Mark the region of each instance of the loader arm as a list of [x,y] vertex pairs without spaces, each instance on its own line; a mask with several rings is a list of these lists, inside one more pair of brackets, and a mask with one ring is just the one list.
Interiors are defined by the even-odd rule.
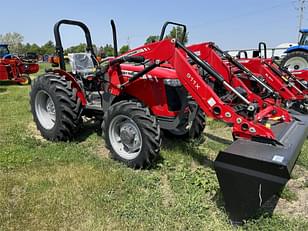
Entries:
[[[205,62],[206,62],[221,75],[224,77],[225,81],[229,82],[233,87],[239,87],[243,89],[244,89],[247,94],[247,99],[248,99],[252,102],[257,102],[259,106],[259,107],[263,107],[264,103],[269,104],[274,104],[273,100],[269,100],[254,93],[243,81],[233,73],[232,64],[225,62],[219,53],[218,55],[217,53],[212,47],[212,43],[201,43],[199,44],[195,44],[188,47],[188,49],[195,53],[196,54]],[[251,74],[247,74],[247,78],[251,78]],[[269,94],[266,94],[266,98],[267,96]],[[271,92],[273,92],[272,89]],[[264,101],[269,101],[267,102]]]
[[[264,121],[276,120],[289,122],[291,118],[288,113],[281,109],[271,105],[266,108],[259,108],[255,103],[250,101],[244,97],[234,88],[218,73],[205,62],[200,59],[197,55],[190,51],[180,43],[175,40],[165,40],[145,45],[134,49],[111,61],[111,67],[108,74],[112,77],[111,85],[112,87],[111,92],[118,94],[122,88],[131,83],[141,75],[137,73],[128,82],[123,82],[123,78],[119,76],[120,70],[120,63],[125,61],[124,57],[141,56],[152,63],[147,67],[148,71],[164,63],[170,64],[175,70],[181,83],[195,100],[203,111],[209,116],[215,119],[222,120],[229,124],[233,124],[233,136],[238,137],[247,138],[260,137],[271,143],[276,140],[273,132],[269,127],[265,125]],[[215,92],[206,82],[198,72],[195,66],[189,63],[187,57],[193,59],[196,64],[207,71],[215,80],[220,82],[225,89],[233,93],[242,100],[243,104],[246,106],[245,110],[250,113],[250,117],[245,117],[237,112],[234,108],[223,102]],[[143,70],[142,75],[147,74]]]
[[[272,59],[267,58],[267,46],[265,42],[260,42],[258,46],[260,56],[259,60],[260,59],[264,65],[268,67],[277,77],[282,79],[289,87],[293,93],[306,94],[308,93],[302,92],[306,90],[307,90],[307,86],[300,81],[293,75],[288,71],[288,68],[286,68],[275,61],[275,58],[270,58]],[[261,56],[263,50],[263,57]]]
[[[289,87],[289,91],[299,96],[304,95],[304,92],[300,89],[298,88],[294,82],[294,79],[291,78],[293,77],[289,77],[288,74],[280,70],[278,66],[270,60],[265,59],[265,60],[262,61],[262,64],[268,67],[276,76],[276,77],[280,77],[283,82]],[[263,68],[266,72],[269,76],[270,75],[269,70],[264,68]],[[302,84],[300,81],[296,80],[295,80],[297,83],[298,81],[301,86]],[[283,89],[286,89],[282,87],[280,87]],[[304,85],[303,85],[304,87],[306,86]],[[279,84],[278,85],[279,87]]]
[[[289,81],[286,74],[281,74],[281,71],[277,70],[272,64],[268,64],[268,60],[259,58],[236,60],[227,53],[223,51],[213,43],[209,42],[210,43],[204,43],[192,45],[187,48],[196,53],[203,60],[205,60],[209,63],[228,81],[234,86],[239,86],[247,91],[247,98],[251,100],[257,100],[261,107],[264,103],[274,105],[281,114],[285,114],[282,109],[277,106],[283,105],[283,104],[290,108],[305,114],[307,113],[307,103],[305,94],[299,89],[293,81]],[[270,94],[264,94],[263,88],[264,90]]]
[[[210,42],[211,43],[205,43],[195,44],[188,47],[188,49],[198,55],[202,60],[210,65],[219,73],[223,76],[225,80],[229,82],[234,87],[241,87],[246,91],[247,95],[247,99],[253,102],[257,102],[262,109],[270,105],[274,106],[275,110],[277,110],[278,116],[283,116],[287,118],[289,117],[287,112],[283,108],[278,107],[281,102],[280,95],[263,81],[257,76],[236,60],[235,60],[229,55],[224,52],[217,47],[214,43]],[[270,94],[270,95],[266,94],[265,96],[258,95],[251,90],[250,85],[243,81],[237,74],[233,72],[234,68],[240,71],[240,75],[244,74],[248,77],[244,77],[250,79],[251,79],[261,86],[261,88],[265,88]],[[268,97],[271,95],[274,97]],[[285,120],[289,122],[289,119]]]
[[265,83],[270,85],[279,95],[283,100],[302,100],[304,99],[304,95],[302,91],[291,81],[289,80],[287,76],[278,69],[274,67],[274,65],[267,60],[259,58],[254,58],[250,59],[242,59],[238,61],[240,63],[251,71],[260,75],[261,75],[264,80]]
[[[278,69],[288,77],[288,79],[298,84],[298,85],[301,89],[302,90],[306,92],[305,94],[307,94],[308,88],[305,84],[304,84],[292,73],[286,68],[281,66],[274,61],[273,62],[278,68]],[[304,71],[302,70],[298,72]],[[304,80],[308,80],[307,78]]]

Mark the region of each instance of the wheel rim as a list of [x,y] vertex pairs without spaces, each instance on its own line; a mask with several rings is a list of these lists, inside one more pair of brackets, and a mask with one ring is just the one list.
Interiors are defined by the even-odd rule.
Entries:
[[308,68],[308,63],[304,58],[300,57],[293,57],[286,61],[285,66],[287,66],[289,71],[294,71],[303,69]]
[[142,145],[142,138],[140,130],[137,125],[132,119],[127,116],[123,115],[116,115],[112,120],[109,127],[109,137],[111,145],[114,151],[122,158],[127,160],[131,160],[137,157],[141,151]]
[[48,130],[52,129],[54,127],[56,119],[56,115],[55,106],[53,101],[49,94],[46,91],[42,90],[37,93],[37,94],[35,98],[35,107],[36,115],[42,127],[43,127]]

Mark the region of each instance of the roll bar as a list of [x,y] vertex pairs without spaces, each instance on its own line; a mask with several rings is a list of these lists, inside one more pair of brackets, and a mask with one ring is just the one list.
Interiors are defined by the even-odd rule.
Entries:
[[[89,29],[88,28],[85,24],[79,21],[64,19],[59,21],[54,25],[54,32],[56,47],[56,53],[59,58],[60,64],[60,68],[64,70],[66,70],[65,66],[64,55],[63,45],[62,44],[60,32],[60,26],[63,25],[71,25],[79,27],[84,31],[86,40],[87,47],[86,50],[91,53],[94,58],[95,56],[95,52],[94,54],[93,46]],[[97,61],[93,62],[96,63],[96,62]]]
[[186,25],[174,22],[168,21],[166,22],[165,22],[162,28],[160,36],[160,40],[159,38],[160,41],[164,39],[165,33],[165,31],[168,25],[175,25],[183,28],[183,32],[182,37],[180,41],[181,42],[183,43],[185,39],[186,33],[187,30]]

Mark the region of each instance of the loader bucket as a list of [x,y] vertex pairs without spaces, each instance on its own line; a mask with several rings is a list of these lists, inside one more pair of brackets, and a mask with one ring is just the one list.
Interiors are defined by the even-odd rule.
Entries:
[[225,202],[225,208],[231,220],[235,222],[241,222],[246,219],[253,217],[264,203],[274,195],[278,193],[283,189],[290,177],[291,173],[299,154],[308,134],[308,119],[303,116],[296,116],[298,120],[288,123],[282,123],[274,127],[273,130],[278,140],[282,145],[275,145],[252,141],[250,140],[238,139],[225,150],[219,153],[214,163],[216,173]]

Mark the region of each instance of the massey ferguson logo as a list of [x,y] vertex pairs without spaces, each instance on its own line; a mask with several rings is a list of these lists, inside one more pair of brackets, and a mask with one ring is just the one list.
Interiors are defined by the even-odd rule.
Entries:
[[191,75],[192,74],[188,73],[187,74],[186,76],[189,81],[190,79],[190,81],[197,90],[199,90],[200,86],[197,82]]
[[152,50],[148,47],[143,47],[145,48],[141,48],[139,49],[128,53],[121,56],[120,57],[124,56],[125,55],[125,56],[129,56],[136,55],[136,54],[146,52]]

